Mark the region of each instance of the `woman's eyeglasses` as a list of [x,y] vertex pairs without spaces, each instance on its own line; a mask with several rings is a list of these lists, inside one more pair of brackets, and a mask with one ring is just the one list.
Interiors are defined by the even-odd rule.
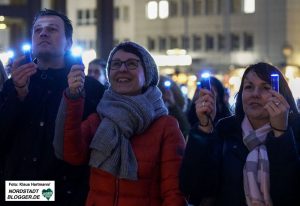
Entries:
[[120,69],[123,63],[125,64],[125,67],[129,70],[135,70],[137,68],[140,61],[141,60],[133,59],[129,59],[125,61],[117,60],[111,60],[111,62],[110,66],[111,70],[116,70]]

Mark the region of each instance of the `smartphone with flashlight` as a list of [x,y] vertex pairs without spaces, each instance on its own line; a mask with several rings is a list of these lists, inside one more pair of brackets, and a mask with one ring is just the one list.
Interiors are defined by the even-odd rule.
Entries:
[[73,64],[83,65],[82,57],[80,55],[78,56],[73,56]]
[[201,79],[200,84],[201,88],[208,89],[206,90],[211,90],[210,78],[210,74],[208,73],[204,73],[201,75]]
[[165,81],[164,82],[164,86],[168,91],[171,87],[171,81],[167,80]]
[[78,46],[73,47],[70,51],[70,55],[72,59],[72,63],[73,65],[77,64],[79,65],[83,65],[82,54],[82,48]]
[[31,51],[31,47],[28,45],[24,45],[22,49],[23,53],[23,54],[25,57],[26,58],[22,60],[20,64],[21,65],[22,65],[32,62]]
[[272,89],[276,91],[277,92],[279,92],[279,75],[277,74],[271,74],[271,85]]

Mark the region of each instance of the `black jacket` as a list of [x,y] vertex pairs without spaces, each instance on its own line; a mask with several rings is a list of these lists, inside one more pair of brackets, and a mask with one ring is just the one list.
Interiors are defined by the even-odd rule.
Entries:
[[[3,90],[0,94],[0,132],[1,170],[1,181],[8,180],[55,180],[56,190],[56,202],[52,205],[84,205],[88,188],[88,166],[76,167],[68,164],[57,159],[54,154],[53,145],[53,140],[55,124],[55,120],[63,92],[68,85],[67,80],[67,76],[70,70],[70,65],[68,68],[58,69],[39,70],[30,78],[29,93],[23,102],[18,100],[12,81],[8,80],[5,84]],[[85,85],[86,96],[85,104],[84,119],[89,114],[96,111],[96,107],[102,96],[105,88],[98,81],[86,76]],[[5,195],[1,194],[1,200]],[[40,202],[41,206],[46,203]],[[28,205],[35,205],[40,203],[35,204],[31,203]],[[1,188],[2,194],[4,188]],[[24,205],[25,203],[19,204]]]
[[[234,116],[221,120],[217,125],[215,131],[211,134],[205,134],[196,128],[192,129],[188,141],[180,173],[180,187],[183,193],[187,195],[190,203],[197,205],[203,200],[210,198],[214,199],[215,205],[229,206],[244,206],[246,204],[243,186],[243,169],[246,158],[249,151],[243,143],[242,138],[241,124]],[[293,129],[291,128],[284,134],[276,139],[271,131],[268,135],[266,143],[270,166],[270,191],[272,200],[274,206],[294,205],[300,205],[300,176],[299,143],[299,135],[296,124]]]

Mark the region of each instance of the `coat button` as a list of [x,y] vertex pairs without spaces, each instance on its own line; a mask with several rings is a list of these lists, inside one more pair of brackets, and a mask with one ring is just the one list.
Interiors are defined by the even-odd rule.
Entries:
[[67,190],[67,192],[66,193],[70,195],[71,193],[72,195],[72,191],[71,190]]
[[33,162],[37,162],[37,158],[35,157],[33,157],[32,160]]
[[233,145],[233,149],[237,149],[237,145]]

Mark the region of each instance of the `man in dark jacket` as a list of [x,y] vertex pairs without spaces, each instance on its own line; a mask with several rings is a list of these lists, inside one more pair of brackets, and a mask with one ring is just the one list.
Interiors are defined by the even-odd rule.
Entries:
[[[70,49],[72,45],[72,37],[73,29],[70,21],[66,16],[51,10],[46,9],[39,12],[35,18],[33,23],[32,36],[32,54],[35,58],[34,62],[27,63],[23,64],[24,56],[14,61],[11,78],[4,85],[3,91],[0,94],[0,148],[1,172],[0,176],[3,186],[5,180],[55,180],[55,202],[31,202],[27,205],[56,205],[60,206],[73,205],[84,205],[88,188],[88,166],[75,167],[57,159],[54,154],[53,145],[53,140],[56,115],[64,89],[68,87],[67,76],[71,68],[73,69],[84,69],[82,63],[70,55]],[[105,88],[100,83],[93,79],[87,77],[85,81],[85,108],[84,119],[89,114],[96,111],[96,106],[103,94]],[[2,185],[1,190],[1,197],[2,205],[9,205],[8,202],[3,203],[5,197]],[[24,201],[18,205],[26,205]]]

